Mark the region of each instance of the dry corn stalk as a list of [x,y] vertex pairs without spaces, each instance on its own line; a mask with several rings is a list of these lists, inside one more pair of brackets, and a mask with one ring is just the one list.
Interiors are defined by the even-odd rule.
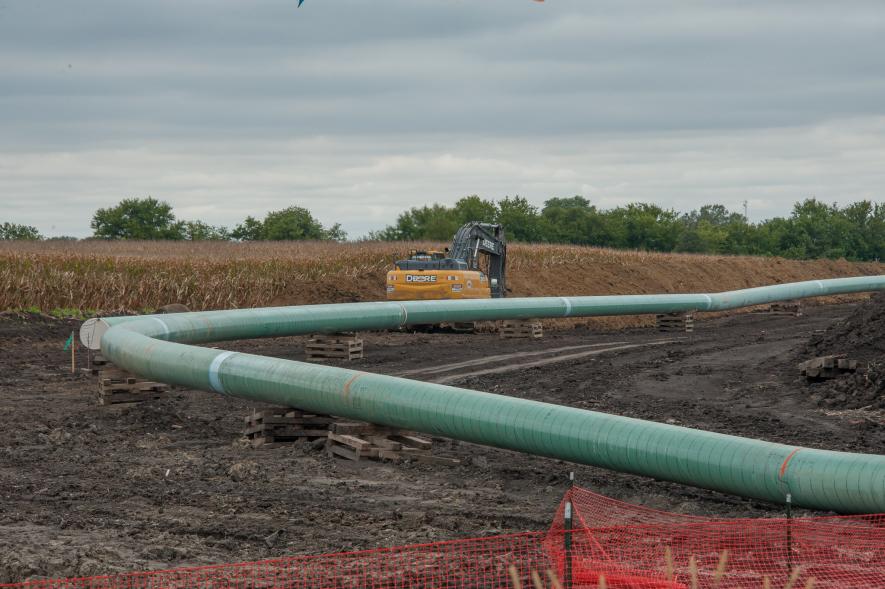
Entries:
[[540,577],[539,573],[533,569],[531,572],[531,578],[535,589],[545,589]]
[[547,569],[547,575],[553,589],[563,589],[562,585],[558,577],[555,572],[551,569]]
[[508,571],[513,589],[522,589],[522,586],[519,574],[515,565],[511,565],[508,567]]
[[[441,244],[364,242],[341,244],[326,242],[264,242],[256,243],[195,242],[80,241],[76,242],[0,242],[0,309],[73,309],[112,312],[150,309],[171,303],[182,303],[195,310],[384,299],[386,274],[395,260],[406,256],[410,249],[440,248]],[[784,281],[865,274],[885,274],[885,264],[822,260],[808,262],[733,256],[707,256],[621,251],[579,246],[513,244],[508,249],[508,279],[515,296],[618,294],[661,292],[702,292],[767,284],[774,272]],[[645,319],[620,317],[593,320],[598,324],[613,327],[644,324]]]

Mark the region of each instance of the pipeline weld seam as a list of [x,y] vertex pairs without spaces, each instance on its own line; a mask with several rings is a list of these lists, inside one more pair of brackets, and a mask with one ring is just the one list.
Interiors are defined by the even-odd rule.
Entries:
[[155,317],[151,317],[149,318],[157,322],[163,327],[164,334],[167,338],[169,336],[170,332],[168,325],[162,320],[159,318]]
[[401,310],[401,317],[402,317],[401,321],[400,326],[403,326],[407,324],[408,316],[408,312],[404,305],[400,304],[399,305],[399,306]]
[[783,462],[779,470],[779,479],[783,480],[785,476],[787,468],[789,463],[793,458],[802,448],[795,448],[786,458]]
[[820,280],[815,280],[814,282],[816,283],[822,292],[826,290],[824,285],[823,284]]
[[703,294],[703,295],[707,302],[707,310],[711,310],[713,307],[713,301],[711,296],[707,294]]
[[235,354],[235,352],[229,351],[223,351],[214,358],[209,367],[208,372],[209,384],[214,391],[223,394],[227,394],[220,380],[219,371],[222,364],[226,359]]
[[345,384],[343,388],[343,394],[347,397],[350,395],[351,387],[353,383],[363,375],[362,373],[357,373],[348,380]]
[[571,313],[572,307],[570,301],[565,297],[560,297],[560,300],[564,302],[566,306],[566,309],[563,316],[568,317]]

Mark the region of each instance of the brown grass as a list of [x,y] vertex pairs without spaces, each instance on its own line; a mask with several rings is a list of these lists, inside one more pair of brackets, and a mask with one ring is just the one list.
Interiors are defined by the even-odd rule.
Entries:
[[[441,244],[376,242],[343,244],[323,242],[252,243],[172,242],[0,242],[0,310],[24,308],[98,310],[107,312],[152,309],[176,301],[196,310],[299,304],[384,300],[385,272],[412,247],[441,247]],[[826,260],[798,261],[773,258],[665,254],[572,246],[512,244],[509,248],[509,285],[514,296],[629,294],[672,292],[709,292],[812,279],[885,273],[885,264]],[[644,324],[647,318],[608,318],[595,321],[613,327]]]

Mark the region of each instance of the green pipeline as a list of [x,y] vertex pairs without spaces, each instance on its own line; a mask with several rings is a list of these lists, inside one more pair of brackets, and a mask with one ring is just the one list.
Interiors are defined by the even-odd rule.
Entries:
[[885,275],[792,283],[722,293],[354,303],[93,319],[81,326],[81,340],[122,368],[162,382],[402,428],[706,488],[767,501],[784,502],[789,493],[794,505],[846,513],[885,513],[885,456],[838,452],[772,443],[458,388],[338,368],[189,345],[197,343],[350,330],[392,329],[406,325],[459,321],[596,316],[690,311],[716,311],[803,297],[885,290]]

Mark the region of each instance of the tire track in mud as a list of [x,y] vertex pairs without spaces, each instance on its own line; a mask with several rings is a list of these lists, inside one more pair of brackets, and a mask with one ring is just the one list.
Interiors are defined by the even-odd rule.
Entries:
[[627,344],[629,342],[623,341],[616,342],[605,342],[590,344],[567,346],[550,349],[526,351],[482,357],[464,361],[404,371],[394,374],[400,377],[424,374],[430,374],[451,371],[457,369],[486,364],[494,362],[534,356],[555,354],[555,353],[580,349],[597,348],[603,346],[607,346]]
[[[428,380],[440,384],[446,384],[477,376],[510,372],[575,360],[590,356],[644,347],[661,345],[678,342],[679,338],[673,339],[657,340],[633,344],[622,342],[599,343],[580,346],[570,346],[548,350],[524,352],[486,357],[463,362],[407,371],[396,375],[403,376],[429,375],[452,371],[467,367],[483,365],[510,360],[517,360],[502,365],[465,372],[440,376]],[[547,356],[543,358],[527,362],[523,362],[524,357]],[[568,354],[557,354],[567,350],[584,349],[584,351]]]

